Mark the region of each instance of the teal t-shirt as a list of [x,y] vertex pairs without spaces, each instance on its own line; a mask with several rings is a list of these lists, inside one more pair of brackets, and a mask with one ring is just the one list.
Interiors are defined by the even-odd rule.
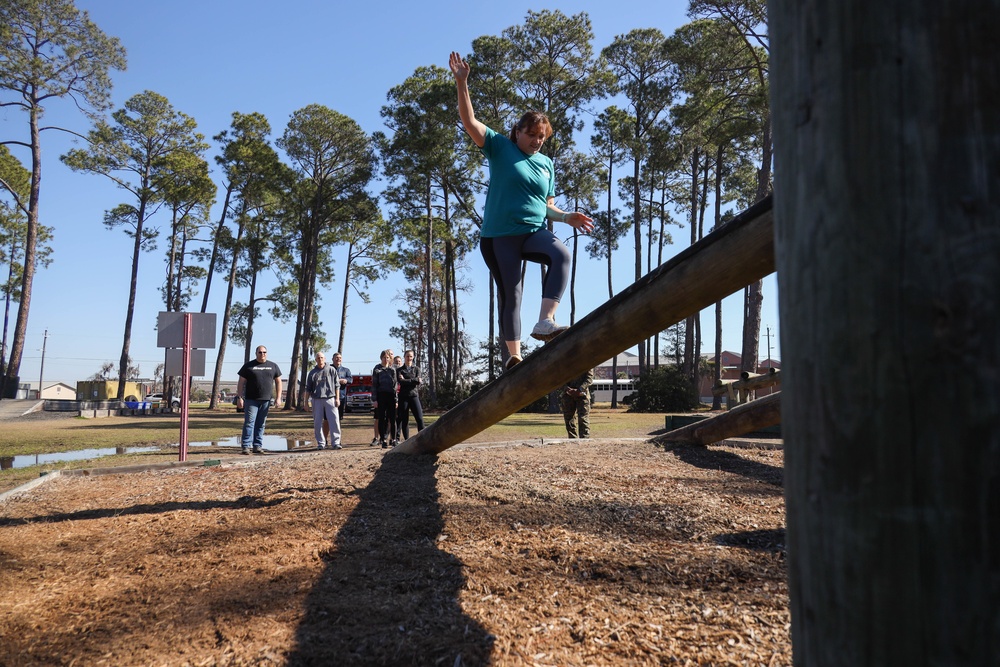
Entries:
[[529,156],[523,152],[507,137],[487,128],[485,143],[481,150],[489,161],[490,173],[490,182],[486,200],[481,236],[487,238],[516,235],[537,231],[546,227],[547,198],[555,196],[554,164],[549,157],[539,153]]

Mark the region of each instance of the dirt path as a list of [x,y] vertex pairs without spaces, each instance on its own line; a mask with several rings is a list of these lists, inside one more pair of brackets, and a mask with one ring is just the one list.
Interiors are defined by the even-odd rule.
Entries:
[[121,475],[57,478],[0,506],[0,665],[667,665],[790,665],[785,574],[781,451],[721,448],[664,450],[642,442],[597,440],[539,446],[457,446],[437,458],[384,455],[372,449],[254,458],[211,467]]

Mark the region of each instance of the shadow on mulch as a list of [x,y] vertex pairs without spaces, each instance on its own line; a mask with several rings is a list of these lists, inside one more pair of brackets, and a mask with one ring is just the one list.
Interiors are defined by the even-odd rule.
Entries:
[[390,455],[386,456],[369,485],[358,491],[359,502],[336,537],[334,544],[322,555],[327,565],[305,603],[304,620],[296,632],[296,646],[288,657],[288,665],[488,665],[495,637],[460,608],[459,595],[465,583],[461,561],[436,547],[444,526],[435,476],[437,457]]
[[747,531],[736,533],[720,534],[715,537],[715,542],[721,545],[742,548],[754,551],[769,552],[784,555],[785,549],[785,528],[778,529]]
[[783,486],[783,468],[747,459],[731,452],[698,446],[684,445],[669,445],[664,449],[673,453],[684,462],[696,467],[713,470],[719,470],[753,479],[769,485]]
[[58,512],[18,518],[0,518],[0,527],[24,525],[35,523],[50,523],[102,519],[122,516],[166,514],[176,512],[190,510],[266,508],[279,505],[293,498],[294,494],[332,491],[334,487],[287,487],[270,493],[274,498],[264,501],[258,496],[243,496],[233,501],[199,501],[193,502],[177,501],[149,504],[138,504],[128,507],[112,507],[80,510],[69,512]]

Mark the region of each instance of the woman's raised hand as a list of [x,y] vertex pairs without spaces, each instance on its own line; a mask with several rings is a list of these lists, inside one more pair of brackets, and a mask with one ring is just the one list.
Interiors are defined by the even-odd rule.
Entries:
[[595,226],[591,217],[581,212],[569,212],[566,217],[566,223],[584,233],[589,233],[594,230]]
[[457,52],[451,52],[449,60],[449,66],[453,74],[457,80],[467,80],[471,69],[467,62],[463,60]]

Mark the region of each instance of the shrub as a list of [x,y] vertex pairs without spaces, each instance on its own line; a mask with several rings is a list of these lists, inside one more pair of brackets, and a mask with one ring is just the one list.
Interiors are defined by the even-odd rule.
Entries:
[[550,396],[547,394],[540,397],[531,403],[519,410],[518,412],[525,413],[538,413],[545,414],[550,412]]
[[630,412],[678,412],[691,410],[698,406],[698,402],[695,398],[690,379],[674,366],[663,366],[647,370],[636,383],[636,390],[632,397]]
[[442,381],[437,394],[437,401],[433,408],[447,410],[456,406],[467,398],[477,390],[474,387],[470,393],[469,386],[451,381]]

